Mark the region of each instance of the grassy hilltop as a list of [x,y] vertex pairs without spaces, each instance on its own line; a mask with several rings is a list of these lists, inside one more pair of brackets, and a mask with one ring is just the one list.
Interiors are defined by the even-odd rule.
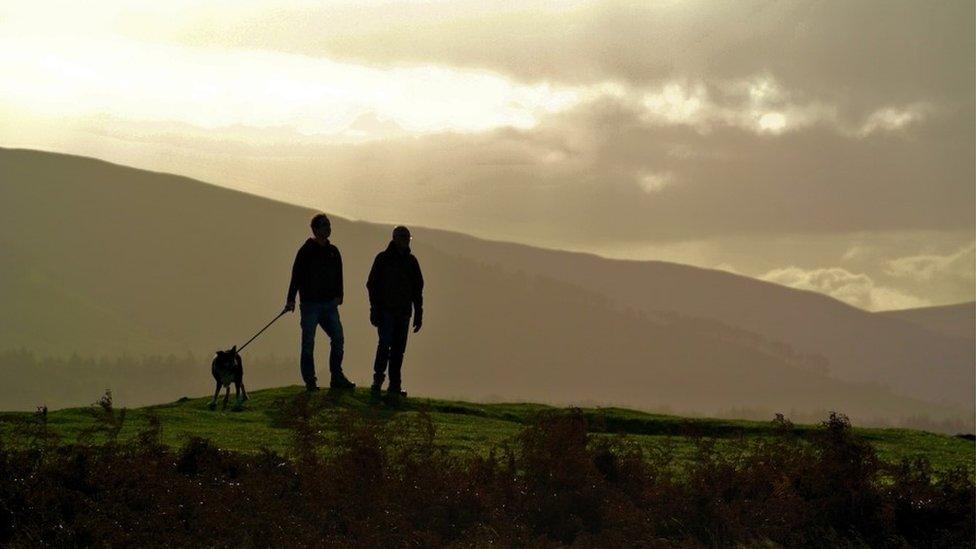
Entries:
[[[150,417],[158,418],[161,425],[161,442],[172,447],[180,447],[193,437],[207,438],[222,449],[254,454],[264,447],[285,454],[291,446],[294,433],[288,428],[295,403],[306,394],[302,388],[293,386],[254,391],[241,411],[207,409],[209,398],[184,398],[172,403],[126,410],[118,435],[121,440],[131,439],[148,426]],[[366,389],[350,392],[319,392],[307,400],[314,415],[312,421],[328,440],[336,431],[335,417],[345,411],[356,411],[383,422],[406,422],[422,414],[428,415],[435,430],[435,442],[459,456],[471,452],[482,455],[509,442],[541,412],[559,410],[550,406],[527,403],[486,404],[412,397],[395,408],[372,402]],[[772,422],[691,418],[647,413],[618,408],[583,408],[582,412],[592,436],[625,435],[645,450],[656,451],[666,448],[679,463],[693,454],[696,439],[714,439],[720,448],[749,440],[774,436],[779,428]],[[962,438],[906,429],[857,428],[855,432],[875,447],[882,459],[890,462],[925,457],[939,470],[958,466],[973,467],[974,443]],[[99,406],[51,411],[46,421],[53,433],[66,443],[75,441],[96,423],[95,413],[101,413]],[[16,420],[31,418],[31,413],[0,413],[0,432],[9,434]],[[791,433],[801,438],[809,438],[822,429],[818,426],[794,425]]]

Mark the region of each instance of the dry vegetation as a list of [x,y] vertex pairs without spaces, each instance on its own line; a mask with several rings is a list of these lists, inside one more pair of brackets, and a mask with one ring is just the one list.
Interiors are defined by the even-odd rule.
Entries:
[[288,452],[239,453],[220,449],[206,439],[194,438],[176,450],[160,443],[162,424],[154,420],[135,438],[118,437],[124,418],[106,397],[93,410],[92,427],[81,441],[62,445],[42,410],[5,431],[0,459],[0,544],[18,546],[56,545],[221,546],[484,546],[721,546],[770,542],[783,545],[970,546],[974,533],[974,488],[970,471],[960,468],[935,473],[924,459],[891,464],[879,460],[873,447],[857,435],[844,416],[832,415],[810,436],[797,437],[795,427],[784,419],[775,423],[775,436],[751,439],[719,449],[708,439],[697,439],[694,458],[686,467],[675,468],[666,445],[652,451],[623,437],[593,436],[584,414],[577,410],[539,413],[515,438],[484,455],[452,453],[436,443],[435,424],[425,412],[391,420],[348,408],[321,415],[328,401],[300,395],[280,402],[279,419],[292,435]]

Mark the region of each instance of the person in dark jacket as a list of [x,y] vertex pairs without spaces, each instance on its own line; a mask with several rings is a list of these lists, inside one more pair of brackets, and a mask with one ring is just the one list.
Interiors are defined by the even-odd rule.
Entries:
[[389,369],[389,384],[386,395],[396,398],[406,396],[401,383],[401,370],[412,309],[413,317],[413,332],[421,330],[423,315],[423,278],[418,260],[410,251],[411,234],[406,227],[399,226],[394,229],[392,240],[386,249],[377,255],[370,271],[367,283],[370,305],[370,323],[377,328],[379,339],[374,362],[374,377],[371,391],[374,396],[380,395],[385,377],[385,372]]
[[314,347],[317,326],[321,326],[330,338],[330,388],[350,389],[356,386],[344,376],[341,365],[344,351],[344,338],[338,308],[343,303],[343,277],[342,259],[338,248],[330,242],[331,224],[327,216],[321,213],[314,216],[311,221],[313,237],[306,240],[296,254],[286,300],[285,311],[294,311],[296,292],[300,297],[301,355],[299,368],[308,391],[318,390],[314,361]]

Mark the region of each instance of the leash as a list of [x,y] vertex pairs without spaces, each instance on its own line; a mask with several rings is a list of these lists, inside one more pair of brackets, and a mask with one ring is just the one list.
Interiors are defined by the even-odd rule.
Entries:
[[266,325],[244,344],[239,348],[237,350],[238,354],[249,344],[288,311],[283,309],[279,314]]

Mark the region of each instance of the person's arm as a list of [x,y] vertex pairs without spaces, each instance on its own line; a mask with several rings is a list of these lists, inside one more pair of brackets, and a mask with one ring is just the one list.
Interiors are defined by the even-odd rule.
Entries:
[[379,254],[375,258],[368,276],[368,279],[366,284],[370,306],[372,308],[376,306],[379,295],[379,285],[380,269],[379,265],[381,260]]
[[304,248],[300,248],[295,257],[293,265],[292,272],[286,299],[286,304],[285,309],[290,311],[294,310],[295,300],[305,263],[303,251]]
[[377,307],[379,276],[379,270],[378,265],[381,257],[377,255],[370,270],[366,284],[370,306],[370,323],[374,326],[378,326],[379,322],[379,313]]
[[344,293],[343,266],[341,254],[336,247],[336,252],[338,264],[338,299],[337,304],[341,305],[343,303]]
[[414,274],[413,278],[412,299],[414,311],[414,321],[413,319],[414,332],[419,331],[422,325],[423,317],[423,292],[424,282],[421,269],[418,261],[415,256],[411,256],[413,259],[413,266]]

